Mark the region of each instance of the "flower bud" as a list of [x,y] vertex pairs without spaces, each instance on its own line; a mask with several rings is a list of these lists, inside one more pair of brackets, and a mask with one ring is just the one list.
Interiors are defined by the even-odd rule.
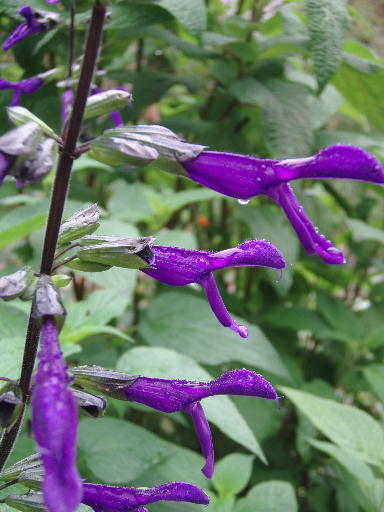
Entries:
[[158,158],[159,154],[155,149],[141,144],[133,140],[127,140],[122,138],[99,136],[90,143],[90,150],[88,154],[90,157],[107,165],[126,165],[138,167],[145,166]]
[[65,316],[66,312],[58,292],[52,281],[51,277],[47,275],[41,275],[38,280],[38,281],[33,299],[31,316],[34,318],[40,318],[46,315],[59,316]]
[[86,414],[91,417],[96,418],[103,417],[107,406],[107,400],[103,397],[94,395],[78,389],[72,389],[73,396],[75,397],[77,404],[82,410]]
[[34,492],[22,495],[9,495],[4,498],[4,502],[11,507],[15,508],[24,512],[42,512],[47,510],[44,504],[43,494],[39,493],[32,493]]
[[115,111],[120,110],[127,106],[132,100],[132,94],[126,91],[113,89],[97,93],[89,97],[88,97],[84,114],[84,119],[87,119],[103,115]]
[[10,429],[14,424],[17,420],[22,410],[22,394],[19,386],[12,382],[7,382],[0,390],[0,428]]
[[196,158],[205,148],[205,146],[187,143],[183,141],[169,129],[156,125],[138,125],[136,126],[124,126],[111,129],[104,132],[103,138],[108,137],[115,139],[138,143],[147,148],[152,148],[158,152],[158,157],[155,164],[166,171],[182,176],[187,176],[186,172],[179,162],[187,161]]
[[32,268],[27,266],[11,274],[0,277],[0,297],[6,300],[10,300],[20,296],[31,285],[34,280],[34,272]]
[[43,472],[43,468],[41,459],[39,454],[36,453],[21,460],[15,463],[15,464],[0,472],[0,480],[7,482],[17,479],[23,472],[31,472],[29,471],[38,472]]
[[46,139],[37,146],[35,151],[26,158],[15,164],[10,173],[15,177],[18,186],[30,185],[42,180],[53,168],[57,154],[55,141],[52,139]]
[[79,366],[70,369],[75,381],[75,385],[99,391],[108,396],[121,400],[127,400],[127,397],[123,390],[133,384],[137,380],[138,376],[127,375],[123,373],[108,370],[99,366]]
[[52,276],[52,281],[53,285],[59,288],[67,286],[72,281],[72,277],[65,274],[58,274]]
[[0,137],[0,151],[10,155],[24,155],[32,151],[37,145],[42,136],[42,131],[39,125],[34,122],[28,122],[6,133]]
[[99,222],[100,211],[97,203],[76,212],[63,223],[60,228],[58,244],[60,245],[64,245],[83,236],[94,232],[99,226]]
[[24,107],[18,106],[11,107],[7,107],[7,113],[9,118],[11,122],[17,126],[19,126],[29,122],[33,122],[37,124],[41,129],[46,136],[51,137],[57,141],[57,142],[61,142],[61,138],[56,134],[52,128],[47,125],[47,124],[34,114]]
[[[154,263],[154,257],[150,247],[153,243],[154,239],[151,237],[132,238],[110,237],[91,237],[91,241],[96,239],[96,245],[87,246],[79,250],[77,254],[78,258],[83,261],[99,263],[106,265],[135,269],[147,268]],[[103,238],[111,239],[111,241],[103,243]]]

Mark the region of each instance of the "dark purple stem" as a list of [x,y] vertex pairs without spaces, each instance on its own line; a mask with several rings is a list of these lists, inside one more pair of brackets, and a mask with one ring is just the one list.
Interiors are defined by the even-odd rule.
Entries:
[[[73,107],[60,157],[54,182],[43,248],[40,270],[41,274],[51,274],[60,227],[73,163],[75,156],[76,144],[79,136],[87,99],[89,92],[101,42],[106,10],[104,5],[97,0],[93,7],[81,70]],[[28,399],[30,386],[38,345],[40,328],[35,319],[30,317],[27,332],[20,381],[20,387],[22,391],[24,404]],[[0,470],[4,467],[6,460],[11,452],[22,422],[23,414],[20,414],[19,419],[10,431],[6,432],[1,439],[0,450]]]

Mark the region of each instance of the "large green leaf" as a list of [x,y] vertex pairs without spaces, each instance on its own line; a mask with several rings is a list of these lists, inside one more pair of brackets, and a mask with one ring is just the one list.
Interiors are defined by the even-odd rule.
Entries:
[[328,437],[337,445],[344,450],[362,461],[380,466],[384,463],[384,435],[381,426],[367,413],[353,406],[338,403],[334,401],[321,398],[314,395],[287,387],[282,387],[283,392],[295,405],[299,410],[305,414],[308,418],[322,433]]
[[246,497],[239,500],[235,507],[234,512],[298,512],[298,506],[294,490],[291,484],[284,481],[272,480],[270,481],[264,482],[253,487]]
[[16,208],[0,218],[0,249],[22,238],[43,227],[46,221],[48,209],[48,202],[44,200]]
[[215,472],[212,481],[213,486],[222,496],[240,493],[247,485],[251,476],[253,464],[253,457],[247,455],[236,453],[232,453],[219,461],[216,465]]
[[[138,374],[157,378],[172,379],[183,379],[195,381],[211,381],[213,377],[193,360],[172,350],[164,348],[138,347],[127,351],[118,362],[117,370],[132,374]],[[211,421],[227,435],[235,441],[241,444],[265,461],[263,453],[254,435],[234,404],[228,397],[218,396],[205,399],[203,405],[207,418]]]
[[[203,458],[192,451],[163,440],[149,431],[130,422],[111,418],[105,418],[98,421],[87,419],[80,422],[79,433],[79,446],[89,470],[98,480],[113,484],[126,484],[138,478],[147,471],[151,469],[152,477],[159,477],[157,485],[163,481],[185,480],[198,485],[203,485],[205,479],[200,472]],[[141,486],[152,484],[143,478]]]
[[347,6],[345,0],[306,0],[306,8],[308,19],[308,26],[310,38],[309,46],[313,57],[319,90],[321,91],[341,64],[343,45],[348,25],[348,17]]
[[[222,327],[214,316],[206,300],[185,293],[171,292],[161,294],[152,300],[140,325],[140,333],[148,344],[169,348],[189,356],[196,361],[206,364],[215,365],[232,361],[236,361],[262,369],[283,377],[288,377],[287,371],[274,348],[261,330],[248,324],[249,330],[249,339],[245,342],[240,340],[238,336],[230,330]],[[238,322],[247,324],[242,319]]]
[[364,367],[363,370],[364,375],[373,390],[380,399],[380,400],[384,402],[384,364],[371,364]]
[[384,231],[378,228],[373,227],[359,219],[349,219],[348,223],[352,233],[352,237],[358,242],[361,242],[367,240],[378,242],[381,244],[384,244]]
[[189,0],[160,0],[159,5],[175,16],[177,20],[193,33],[199,34],[206,29],[206,8],[204,0],[195,0],[192,2]]

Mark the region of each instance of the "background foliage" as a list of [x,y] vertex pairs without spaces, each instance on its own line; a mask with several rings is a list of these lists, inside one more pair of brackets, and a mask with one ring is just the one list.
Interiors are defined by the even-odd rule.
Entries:
[[[211,484],[200,474],[201,458],[191,423],[186,416],[159,414],[140,405],[111,401],[105,420],[81,419],[78,457],[83,478],[92,481],[143,486],[175,480],[190,481],[210,491],[212,512],[384,511],[384,440],[383,427],[384,371],[383,190],[373,185],[348,182],[308,182],[294,186],[308,213],[347,255],[347,265],[333,267],[305,254],[287,221],[271,201],[255,198],[247,206],[163,173],[151,166],[143,171],[108,167],[83,156],[76,163],[65,215],[96,201],[104,212],[99,234],[156,235],[159,244],[219,250],[251,237],[267,238],[282,250],[289,264],[281,280],[276,273],[260,269],[234,269],[217,275],[226,304],[250,329],[249,341],[243,342],[217,323],[199,289],[173,289],[132,270],[112,269],[102,274],[73,274],[73,284],[63,291],[69,315],[60,336],[70,364],[100,364],[108,368],[166,378],[210,379],[227,370],[243,366],[262,372],[285,397],[278,411],[273,403],[245,397],[207,399],[204,406],[213,428],[218,465]],[[123,114],[125,122],[161,123],[194,142],[216,149],[276,158],[307,156],[334,142],[352,142],[384,159],[384,62],[372,49],[383,50],[373,28],[380,25],[384,15],[381,3],[334,0],[280,1],[161,0],[156,3],[112,2],[98,69],[106,71],[95,80],[105,88],[115,85],[132,89],[135,104]],[[13,272],[23,264],[36,265],[39,260],[52,174],[42,184],[16,191],[11,179],[0,188],[0,226],[1,274]],[[62,25],[46,34],[33,36],[0,58],[2,76],[10,81],[30,76],[57,65],[66,65],[66,29]],[[17,301],[0,304],[0,375],[17,379],[29,306]],[[23,97],[23,104],[59,130],[60,90],[51,82],[34,94]],[[3,38],[18,21],[14,17],[16,1],[0,0],[0,10]],[[18,440],[12,461],[33,452],[33,442],[26,430]],[[78,55],[84,37],[88,12],[82,9],[76,34]],[[3,108],[10,103],[10,92],[1,91],[1,134],[10,128]],[[198,505],[154,505],[152,511],[199,510]],[[87,136],[98,133],[111,122],[108,118],[85,126]],[[65,4],[49,7],[68,19]],[[31,6],[47,9],[44,0],[32,0]]]

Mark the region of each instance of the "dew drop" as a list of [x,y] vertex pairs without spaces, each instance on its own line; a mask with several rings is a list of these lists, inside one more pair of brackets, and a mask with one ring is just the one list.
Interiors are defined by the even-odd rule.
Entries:
[[276,281],[277,283],[281,281],[283,276],[283,269],[277,269],[278,276]]
[[327,247],[327,252],[328,252],[332,254],[338,254],[341,252],[335,247],[329,247],[328,249]]
[[247,205],[250,201],[250,199],[238,199],[238,203],[242,205]]

